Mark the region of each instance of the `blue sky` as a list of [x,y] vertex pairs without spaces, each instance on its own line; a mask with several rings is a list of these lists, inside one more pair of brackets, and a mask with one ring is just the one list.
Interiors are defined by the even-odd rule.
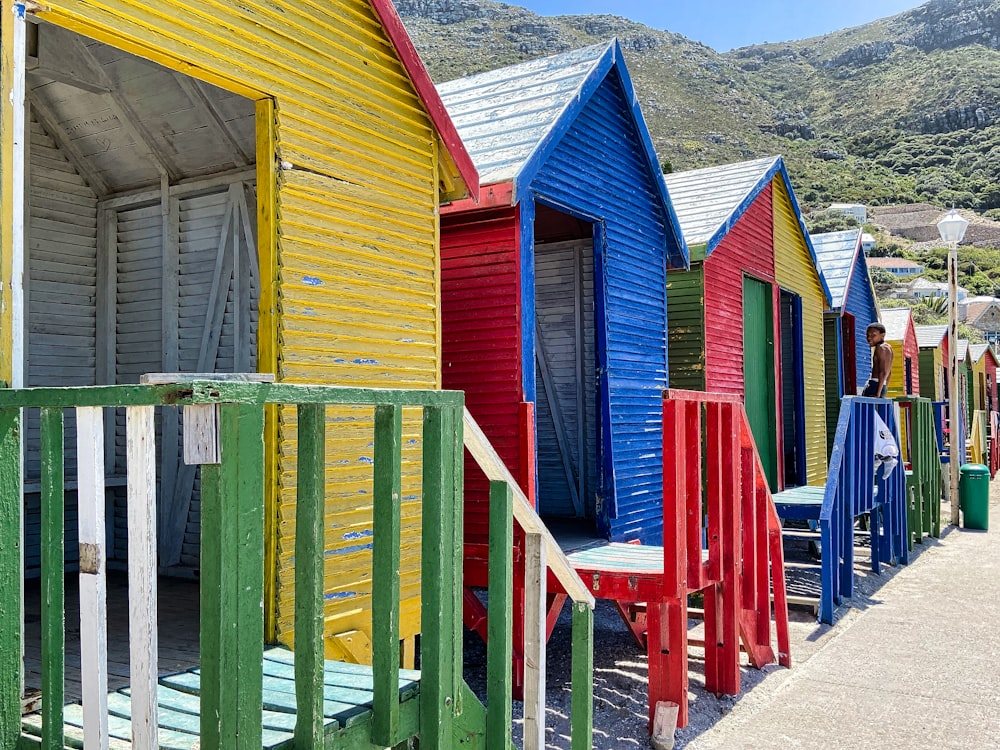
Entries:
[[676,32],[721,51],[756,43],[785,41],[810,37],[861,24],[919,6],[920,0],[838,0],[831,2],[807,0],[505,0],[508,4],[519,5],[542,15],[585,14],[612,14],[625,17],[652,27]]

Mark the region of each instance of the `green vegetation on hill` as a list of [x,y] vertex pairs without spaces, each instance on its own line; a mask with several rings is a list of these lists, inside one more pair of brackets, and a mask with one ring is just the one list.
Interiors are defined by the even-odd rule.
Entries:
[[798,200],[807,210],[837,201],[860,202],[870,206],[921,201],[986,210],[1000,209],[1000,0],[933,0],[911,11],[851,29],[797,42],[758,45],[721,54],[693,40],[610,15],[542,17],[517,6],[483,0],[396,0],[399,11],[434,79],[441,81],[618,37],[623,47],[641,106],[661,160],[677,171],[779,153],[785,156]]

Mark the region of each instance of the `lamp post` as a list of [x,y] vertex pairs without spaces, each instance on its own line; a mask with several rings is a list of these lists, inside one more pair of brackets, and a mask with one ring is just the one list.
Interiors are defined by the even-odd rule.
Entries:
[[960,414],[957,363],[957,328],[958,318],[957,295],[957,274],[958,270],[957,247],[963,236],[969,223],[953,208],[937,225],[941,238],[949,248],[947,269],[949,286],[948,307],[948,336],[949,358],[948,366],[949,406],[949,444],[950,448],[949,469],[949,498],[951,505],[951,524],[958,527],[960,521],[958,492],[959,474],[959,432]]

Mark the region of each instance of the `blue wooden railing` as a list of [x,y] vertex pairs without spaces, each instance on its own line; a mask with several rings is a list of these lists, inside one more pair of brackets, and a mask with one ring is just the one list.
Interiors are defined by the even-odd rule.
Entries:
[[819,517],[822,549],[821,574],[822,591],[819,608],[820,622],[832,623],[834,608],[845,597],[853,596],[854,522],[859,515],[870,513],[871,555],[873,572],[879,574],[883,562],[908,562],[905,474],[901,463],[885,478],[881,469],[875,475],[875,415],[879,415],[893,434],[899,447],[899,430],[892,401],[848,396],[843,399],[830,460],[828,476]]

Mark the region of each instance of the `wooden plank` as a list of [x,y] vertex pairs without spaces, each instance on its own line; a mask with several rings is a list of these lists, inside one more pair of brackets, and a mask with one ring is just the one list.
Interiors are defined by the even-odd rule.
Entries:
[[571,676],[572,695],[571,702],[571,750],[588,750],[592,747],[593,719],[593,611],[582,602],[573,602],[572,607],[572,653]]
[[402,439],[402,407],[395,405],[380,405],[375,409],[373,491],[373,566],[372,633],[374,681],[374,712],[371,743],[392,747],[404,738],[398,737],[399,727],[398,673],[400,666],[400,582]]
[[511,489],[505,481],[493,480],[490,484],[489,573],[489,601],[487,631],[487,694],[486,741],[489,748],[509,748],[511,743],[512,710],[511,703],[513,683],[512,676],[513,598],[513,497]]
[[132,741],[137,750],[155,750],[158,741],[157,698],[158,652],[156,523],[156,451],[154,416],[155,406],[126,408],[127,460],[128,481],[127,498],[128,530],[129,624]]
[[[22,623],[23,600],[22,551],[21,529],[22,519],[21,481],[20,410],[16,408],[0,409],[0,516],[6,520],[0,527],[0,602],[5,603],[0,609],[0,747],[16,747],[20,730],[21,711],[23,634]],[[7,32],[10,24],[0,24],[4,42],[8,41]]]
[[420,711],[421,743],[431,747],[449,747],[452,740],[455,695],[453,689],[456,672],[454,643],[448,629],[449,623],[460,618],[454,607],[453,591],[458,587],[450,549],[455,533],[455,499],[461,490],[461,451],[454,451],[455,432],[459,425],[455,408],[429,407],[424,410],[423,437],[423,464],[421,558],[422,599],[421,604],[421,658],[422,674]]
[[545,682],[546,666],[545,659],[547,596],[546,581],[547,577],[546,548],[540,535],[525,533],[525,556],[524,660],[524,750],[542,750],[545,746]]
[[263,560],[263,409],[259,404],[220,404],[221,464],[202,467],[202,521],[201,620],[202,695],[201,738],[204,747],[248,750],[261,747],[262,728],[260,710],[262,704]]
[[295,688],[297,707],[295,730],[295,745],[301,750],[322,746],[324,734],[323,684],[324,674],[324,567],[325,537],[324,506],[325,502],[326,406],[321,404],[298,405],[298,426],[295,554],[297,563],[295,569]]
[[40,422],[40,453],[42,486],[41,499],[41,572],[43,592],[42,599],[42,700],[45,707],[42,722],[42,747],[46,750],[61,750],[64,742],[63,721],[63,705],[65,701],[65,606],[64,481],[64,438],[63,409],[41,409]]
[[107,633],[104,460],[104,438],[103,409],[96,407],[77,407],[77,463],[79,483],[78,498],[80,558],[80,603],[81,673],[85,742],[88,749],[107,750],[109,738],[107,710]]

